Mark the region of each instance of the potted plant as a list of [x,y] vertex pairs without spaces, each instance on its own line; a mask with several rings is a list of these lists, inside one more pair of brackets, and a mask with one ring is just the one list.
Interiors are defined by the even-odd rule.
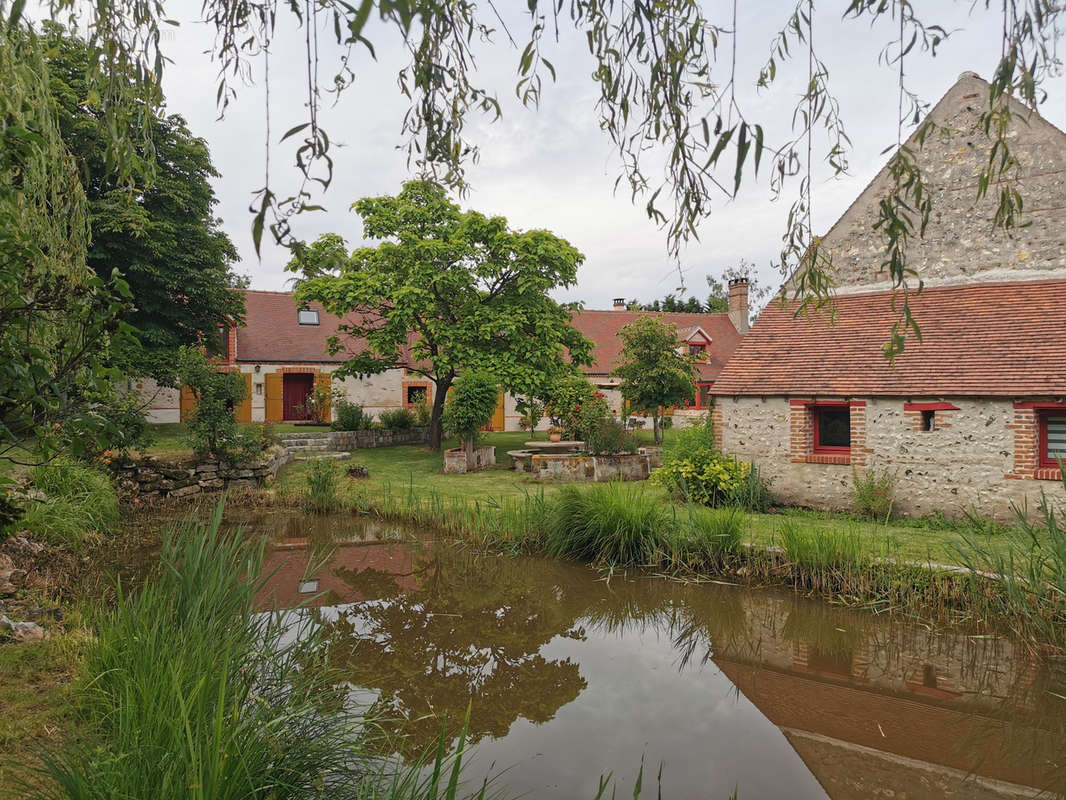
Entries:
[[558,442],[561,440],[563,429],[557,426],[553,425],[548,428],[549,440],[551,442]]

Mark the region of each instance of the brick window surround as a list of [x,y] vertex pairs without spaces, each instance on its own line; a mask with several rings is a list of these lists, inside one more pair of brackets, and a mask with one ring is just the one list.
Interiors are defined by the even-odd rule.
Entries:
[[1058,402],[1014,402],[1014,421],[1005,426],[1014,432],[1014,457],[1012,471],[1004,476],[1012,479],[1061,480],[1061,472],[1057,464],[1051,461],[1047,456],[1046,420],[1049,415],[1066,414],[1066,403]]
[[432,393],[432,385],[430,381],[409,381],[405,380],[401,382],[402,384],[402,406],[409,407],[414,404],[408,402],[409,393],[409,389],[414,388],[420,388],[425,390],[425,400],[427,405],[432,404],[433,400]]
[[[864,466],[867,462],[867,457],[870,452],[866,447],[866,401],[790,399],[790,460],[795,463],[810,463]],[[846,409],[850,411],[850,448],[837,450],[816,448],[816,416],[821,409]]]
[[[943,429],[948,429],[952,427],[950,422],[951,416],[949,412],[958,411],[958,407],[948,402],[905,402],[903,407],[905,419],[909,428],[914,431],[928,433]],[[931,414],[933,424],[931,430],[925,427],[925,414]]]

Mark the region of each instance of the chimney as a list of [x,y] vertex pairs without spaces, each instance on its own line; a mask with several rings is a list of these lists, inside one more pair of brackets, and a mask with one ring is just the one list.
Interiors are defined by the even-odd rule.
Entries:
[[626,310],[627,306],[624,298],[613,298],[613,310],[619,311]]
[[750,327],[749,314],[748,294],[749,284],[747,278],[733,278],[729,282],[728,314],[736,330],[742,335],[747,333]]

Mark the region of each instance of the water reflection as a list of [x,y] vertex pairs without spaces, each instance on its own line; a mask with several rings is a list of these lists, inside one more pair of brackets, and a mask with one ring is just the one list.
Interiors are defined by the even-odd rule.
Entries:
[[[291,606],[313,597],[331,634],[331,655],[352,684],[373,693],[382,711],[403,723],[404,739],[393,746],[412,756],[434,741],[446,717],[454,736],[470,704],[470,728],[482,766],[506,766],[508,787],[535,797],[591,797],[600,772],[632,780],[643,754],[651,766],[662,762],[664,797],[725,797],[736,784],[742,798],[777,797],[1006,798],[1066,788],[1066,694],[1042,663],[1007,640],[951,634],[799,599],[789,594],[708,584],[689,586],[648,578],[615,576],[609,581],[582,567],[538,559],[485,556],[457,546],[419,539],[403,529],[348,520],[338,524],[290,516],[258,519],[274,527],[277,543],[267,562],[275,576],[260,602]],[[305,594],[309,577],[318,581],[317,595]]]

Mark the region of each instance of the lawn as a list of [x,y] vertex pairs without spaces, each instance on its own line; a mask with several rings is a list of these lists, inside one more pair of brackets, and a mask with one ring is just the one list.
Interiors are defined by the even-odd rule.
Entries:
[[[384,491],[405,495],[411,491],[422,496],[434,494],[448,503],[500,500],[540,492],[551,495],[563,484],[533,482],[525,474],[513,472],[507,450],[521,449],[529,437],[527,432],[485,434],[484,442],[497,447],[497,467],[472,474],[442,474],[442,455],[421,446],[402,446],[359,450],[349,459],[338,462],[345,467],[356,464],[366,465],[370,473],[367,480],[343,480],[342,491],[352,496],[361,490]],[[886,525],[844,515],[785,508],[769,514],[746,514],[747,540],[754,545],[769,546],[779,542],[782,526],[789,524],[827,532],[854,532],[871,551],[901,559],[948,564],[960,564],[959,547],[965,543],[962,531],[939,526],[927,528],[912,519]],[[306,492],[306,462],[297,462],[282,469],[277,489],[281,494],[302,494]],[[995,536],[981,535],[982,543],[995,549],[1005,549],[1011,541],[1010,533]],[[644,491],[667,498],[663,489],[648,483]],[[650,441],[650,431],[640,431],[646,438]],[[457,441],[449,441],[445,446],[457,446]]]

